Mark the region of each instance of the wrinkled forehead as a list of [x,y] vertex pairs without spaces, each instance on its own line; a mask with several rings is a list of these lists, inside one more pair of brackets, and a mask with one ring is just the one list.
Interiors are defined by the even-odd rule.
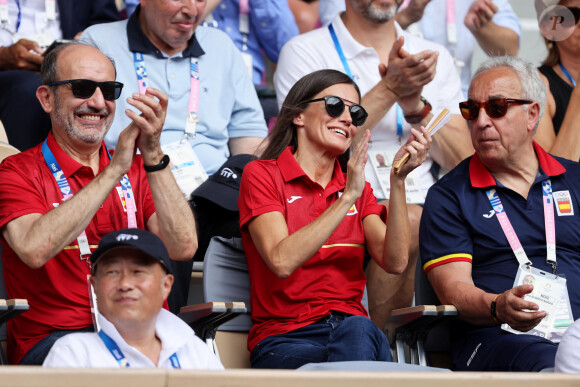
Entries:
[[522,93],[522,86],[518,75],[513,69],[506,67],[499,67],[484,71],[474,77],[471,82],[468,92],[468,99],[481,102],[493,97],[516,98],[521,97]]

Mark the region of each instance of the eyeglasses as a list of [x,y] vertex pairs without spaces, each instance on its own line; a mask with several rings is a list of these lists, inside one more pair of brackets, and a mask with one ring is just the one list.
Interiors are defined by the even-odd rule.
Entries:
[[487,115],[491,118],[502,118],[507,112],[509,105],[520,105],[533,103],[534,101],[517,99],[499,98],[495,98],[484,102],[477,102],[470,100],[458,104],[462,115],[467,120],[477,120],[481,108],[485,109]]
[[93,95],[97,87],[101,89],[104,99],[111,101],[115,100],[119,98],[123,87],[123,83],[113,81],[97,82],[86,79],[75,79],[71,80],[68,80],[51,83],[46,86],[55,86],[70,83],[73,95],[78,98],[87,99]]
[[[325,101],[325,107],[328,114],[332,117],[338,117],[342,115],[344,111],[346,105],[343,100],[339,97],[335,96],[328,96],[322,98],[314,99],[303,102],[304,104],[314,102],[321,101]],[[353,125],[357,126],[362,126],[368,117],[368,113],[366,111],[361,105],[357,104],[349,105],[349,113],[350,113]]]

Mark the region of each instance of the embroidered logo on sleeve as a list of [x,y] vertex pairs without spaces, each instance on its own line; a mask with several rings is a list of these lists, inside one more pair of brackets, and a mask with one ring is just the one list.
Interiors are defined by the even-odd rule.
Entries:
[[553,197],[556,205],[556,209],[559,216],[573,216],[574,214],[572,200],[569,190],[563,191],[553,192]]

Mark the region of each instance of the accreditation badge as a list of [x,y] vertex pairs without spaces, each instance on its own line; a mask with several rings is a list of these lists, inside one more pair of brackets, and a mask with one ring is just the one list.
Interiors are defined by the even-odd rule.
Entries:
[[193,149],[189,141],[178,141],[166,145],[162,145],[162,149],[170,158],[170,168],[179,187],[184,196],[189,200],[192,192],[208,178],[208,176]]
[[565,278],[524,264],[519,267],[513,287],[525,284],[532,284],[534,288],[532,292],[524,296],[524,300],[536,303],[539,307],[538,311],[546,311],[547,315],[538,325],[528,332],[523,332],[512,329],[508,324],[502,324],[501,328],[507,331],[517,334],[529,334],[542,337],[555,342],[559,342],[566,328],[573,323],[573,318],[567,288],[567,282]]
[[[368,150],[368,159],[379,182],[384,198],[389,199],[390,195],[390,176],[394,157],[399,149],[391,151],[383,150]],[[424,203],[425,196],[429,187],[421,187],[416,173],[417,169],[408,174],[405,180],[406,198],[407,203]]]

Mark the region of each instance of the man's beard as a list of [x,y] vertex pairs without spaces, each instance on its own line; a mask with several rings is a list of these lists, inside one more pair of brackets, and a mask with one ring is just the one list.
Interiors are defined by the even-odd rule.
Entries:
[[381,24],[385,23],[391,20],[396,14],[400,5],[396,2],[389,9],[383,9],[374,4],[375,0],[370,0],[369,4],[364,4],[365,0],[349,0],[352,6],[356,11],[362,15],[368,20],[374,23]]
[[[64,128],[67,135],[71,138],[76,139],[88,144],[94,144],[101,143],[111,124],[111,116],[109,110],[107,109],[98,110],[90,107],[80,107],[75,109],[72,120],[66,109],[61,106],[58,96],[55,93],[55,101],[54,120],[57,125]],[[106,116],[104,123],[101,124],[103,130],[99,131],[93,131],[86,133],[76,127],[75,128],[74,117],[79,114],[102,114]]]

